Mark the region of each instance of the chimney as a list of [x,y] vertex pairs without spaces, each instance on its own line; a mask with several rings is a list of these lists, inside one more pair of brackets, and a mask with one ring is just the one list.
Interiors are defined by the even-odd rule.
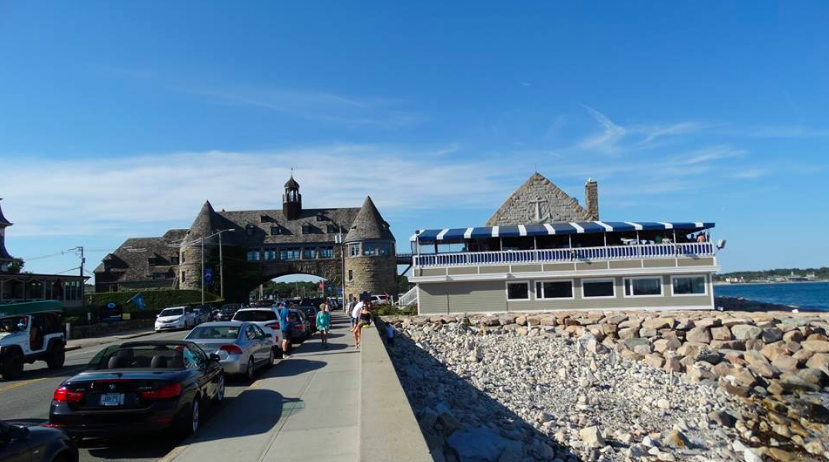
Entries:
[[588,213],[588,220],[593,221],[598,221],[599,219],[598,186],[597,182],[590,177],[585,184],[585,199],[586,209]]

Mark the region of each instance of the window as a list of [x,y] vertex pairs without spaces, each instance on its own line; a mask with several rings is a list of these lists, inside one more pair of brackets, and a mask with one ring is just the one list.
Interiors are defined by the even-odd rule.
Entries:
[[328,224],[327,227],[327,233],[332,234],[339,232],[339,230],[338,226],[332,224]]
[[615,283],[613,279],[605,279],[601,280],[582,280],[583,296],[585,298],[597,298],[604,297],[608,298],[615,297]]
[[181,260],[180,258],[181,263],[185,263],[186,261],[186,252],[183,250],[181,253]]
[[260,223],[265,223],[270,222],[272,221],[271,217],[270,217],[266,215],[260,215]]
[[706,276],[674,276],[672,279],[672,295],[707,295]]
[[247,253],[247,260],[250,261],[259,261],[260,259],[260,253],[259,249],[255,249],[253,250],[249,250]]
[[530,300],[529,289],[529,282],[511,282],[507,284],[507,300],[514,301]]
[[358,243],[348,244],[348,248],[349,256],[352,257],[359,256],[360,254],[360,244]]
[[363,255],[366,256],[375,256],[377,248],[376,250],[377,244],[375,243],[367,242],[363,244]]
[[353,280],[353,270],[348,270],[348,279],[349,281]]
[[273,235],[281,235],[282,233],[282,228],[279,226],[272,226],[270,230],[270,234]]
[[312,233],[312,229],[311,225],[305,224],[303,225],[302,226],[302,233],[305,234],[310,234]]
[[276,250],[272,249],[266,249],[263,253],[263,259],[267,261],[271,261],[276,260],[277,256],[277,254]]
[[567,281],[540,281],[536,282],[536,299],[556,299],[558,298],[573,299],[573,282],[569,280]]
[[319,258],[333,258],[333,246],[327,246],[323,247],[319,247]]
[[148,259],[148,266],[157,266],[157,259],[154,257]]
[[300,260],[300,248],[284,248],[280,250],[280,260],[287,261]]
[[254,233],[255,226],[254,228],[254,226],[249,224],[249,225],[246,226],[246,233],[248,236],[252,236]]
[[154,272],[152,276],[153,279],[156,280],[163,280],[167,278],[167,273],[161,272]]
[[181,274],[181,282],[186,282],[186,271],[182,271]]
[[392,254],[392,248],[390,244],[391,243],[378,243],[377,246],[376,254],[380,256],[388,256]]
[[302,258],[306,260],[310,260],[315,259],[316,253],[316,249],[314,248],[304,248],[303,247]]
[[170,257],[170,264],[173,265],[178,265],[179,263],[179,257],[177,256],[174,256]]
[[662,296],[661,283],[661,277],[649,277],[647,278],[627,278],[624,280],[625,292],[625,297],[636,296]]

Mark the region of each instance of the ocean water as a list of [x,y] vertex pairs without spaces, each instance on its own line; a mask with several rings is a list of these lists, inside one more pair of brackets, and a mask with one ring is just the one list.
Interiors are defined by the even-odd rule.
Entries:
[[795,282],[791,283],[755,284],[741,284],[717,285],[714,290],[715,296],[741,297],[762,302],[789,305],[794,305],[805,308],[825,310],[829,311],[829,282]]

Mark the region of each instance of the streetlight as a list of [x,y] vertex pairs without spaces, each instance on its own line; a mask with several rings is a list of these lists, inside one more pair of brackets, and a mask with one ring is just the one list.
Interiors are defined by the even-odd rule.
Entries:
[[335,238],[335,243],[340,245],[341,249],[341,273],[342,295],[342,303],[343,311],[347,312],[346,296],[345,285],[345,253],[344,236],[342,232],[342,227],[338,227],[339,231]]
[[220,254],[220,277],[222,278],[221,283],[221,292],[220,296],[224,299],[223,292],[223,282],[222,265],[223,267],[222,253],[221,234],[225,232],[234,232],[236,229],[222,229],[208,236],[203,236],[199,238],[201,249],[201,303],[203,306],[205,302],[204,297],[204,278],[205,270],[204,263],[205,265],[204,256],[204,241],[215,236],[219,236]]

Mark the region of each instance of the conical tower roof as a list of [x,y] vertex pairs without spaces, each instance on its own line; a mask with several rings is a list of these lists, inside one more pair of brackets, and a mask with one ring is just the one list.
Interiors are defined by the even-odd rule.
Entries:
[[222,228],[222,219],[214,210],[209,201],[206,201],[201,210],[188,231],[188,237],[190,239],[209,236],[218,230]]
[[[9,226],[13,224],[7,220],[3,214],[2,210],[2,206],[0,206],[0,226]],[[0,198],[0,201],[2,201],[2,198]]]
[[371,198],[367,196],[361,208],[353,222],[344,242],[353,242],[369,240],[389,240],[394,241],[394,237],[390,231],[388,224],[383,219]]
[[292,174],[290,178],[285,184],[285,188],[288,189],[299,189],[300,185],[298,183],[293,177]]

